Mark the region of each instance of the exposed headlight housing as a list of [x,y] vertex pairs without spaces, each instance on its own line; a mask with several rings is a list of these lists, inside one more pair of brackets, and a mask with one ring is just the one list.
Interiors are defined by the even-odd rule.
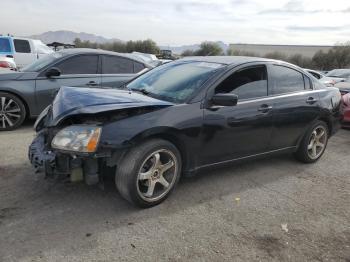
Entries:
[[90,153],[95,152],[97,148],[99,142],[101,131],[101,127],[84,125],[74,125],[65,128],[59,131],[53,139],[51,144],[53,148],[58,149],[77,152]]

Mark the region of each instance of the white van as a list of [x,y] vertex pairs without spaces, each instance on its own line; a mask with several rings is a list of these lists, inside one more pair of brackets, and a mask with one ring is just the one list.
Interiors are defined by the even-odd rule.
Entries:
[[44,56],[53,52],[55,52],[44,44],[41,40],[37,40],[19,37],[5,36],[0,36],[0,56],[5,56],[10,58],[14,58],[16,64],[19,69],[31,63]]

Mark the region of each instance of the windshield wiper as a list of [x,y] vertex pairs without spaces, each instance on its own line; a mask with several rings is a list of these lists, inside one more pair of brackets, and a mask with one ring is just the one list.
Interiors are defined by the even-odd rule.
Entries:
[[144,88],[140,89],[136,88],[131,88],[127,90],[132,91],[133,91],[141,93],[145,95],[147,95],[151,93]]

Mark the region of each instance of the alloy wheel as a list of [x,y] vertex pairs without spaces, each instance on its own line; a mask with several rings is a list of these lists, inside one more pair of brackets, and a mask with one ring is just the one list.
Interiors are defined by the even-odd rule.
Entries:
[[178,175],[178,162],[175,155],[170,150],[162,149],[154,152],[149,155],[142,164],[138,174],[137,181],[137,189],[140,197],[146,201],[151,202],[157,201],[162,198],[170,191],[174,184]]
[[323,152],[326,146],[327,140],[327,133],[326,129],[322,126],[317,126],[313,131],[310,138],[307,149],[308,154],[311,159],[317,159]]
[[21,113],[22,115],[21,109],[17,102],[10,98],[9,97],[1,96],[0,99],[0,125],[1,129],[10,128],[16,125],[21,119]]

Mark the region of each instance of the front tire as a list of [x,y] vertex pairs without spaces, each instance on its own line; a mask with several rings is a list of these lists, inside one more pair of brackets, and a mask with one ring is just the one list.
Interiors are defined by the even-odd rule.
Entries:
[[295,154],[296,159],[302,162],[307,163],[311,163],[315,162],[320,159],[324,152],[326,148],[328,142],[329,132],[328,127],[325,122],[321,121],[317,121],[310,129],[305,135],[301,142],[297,151]]
[[2,92],[0,92],[0,131],[8,131],[13,130],[17,128],[22,124],[25,119],[26,115],[26,112],[25,107],[23,103],[18,97],[8,93]]
[[181,160],[181,156],[177,148],[171,143],[167,141],[159,139],[152,139],[134,147],[126,154],[117,169],[115,179],[117,189],[123,197],[134,205],[144,208],[155,206],[165,200],[173,190],[180,178],[182,164]]

